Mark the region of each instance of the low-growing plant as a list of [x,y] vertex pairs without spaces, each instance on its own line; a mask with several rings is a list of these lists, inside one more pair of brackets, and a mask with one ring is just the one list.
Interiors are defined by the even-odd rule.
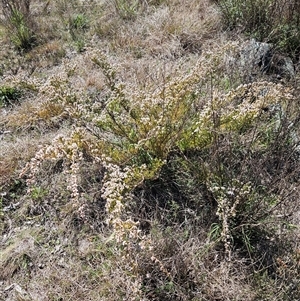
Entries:
[[40,200],[46,196],[48,192],[46,191],[48,190],[46,190],[41,187],[37,186],[38,187],[33,187],[31,193],[31,197],[36,201]]
[[84,30],[88,28],[89,26],[89,22],[87,18],[84,14],[78,14],[71,17],[70,16],[69,25],[69,29],[70,31],[75,30]]
[[167,1],[165,0],[151,0],[147,2],[149,3],[149,4],[154,6],[158,6],[164,3],[165,2]]
[[85,32],[89,27],[89,22],[87,17],[83,14],[77,14],[69,17],[68,28],[73,41],[74,41],[76,48],[78,52],[82,52],[84,50],[85,44],[85,40],[84,36]]
[[22,93],[18,88],[14,87],[7,86],[3,86],[1,87],[0,88],[0,106],[4,106],[16,104],[19,101],[22,94]]
[[116,11],[121,18],[127,20],[133,19],[136,17],[141,6],[142,4],[143,6],[143,1],[141,0],[113,0],[114,8],[115,6]]
[[15,47],[19,50],[27,50],[31,49],[34,45],[36,41],[36,37],[35,26],[31,15],[30,8],[30,0],[23,1],[17,0],[2,0],[2,7],[4,18],[3,23],[6,28],[8,32],[8,35]]

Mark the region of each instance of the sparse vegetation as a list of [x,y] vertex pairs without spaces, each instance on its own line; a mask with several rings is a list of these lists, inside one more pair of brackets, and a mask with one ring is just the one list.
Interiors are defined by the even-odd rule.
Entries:
[[289,1],[267,0],[242,1],[244,0],[217,0],[218,3],[223,13],[225,24],[231,29],[238,29],[261,41],[273,43],[282,51],[291,55],[296,59],[299,59],[300,43],[299,27],[300,25],[300,9],[299,2],[296,0]]
[[[211,1],[207,0],[184,2],[175,0],[161,1],[49,1],[33,0],[18,9],[29,20],[39,20],[39,28],[45,28],[38,45],[34,43],[22,51],[11,49],[7,33],[0,37],[3,42],[0,85],[0,267],[0,299],[7,300],[144,300],[196,301],[205,300],[282,301],[300,300],[299,236],[300,210],[300,172],[299,77],[297,67],[294,77],[278,77],[260,72],[260,65],[247,70],[241,59],[245,47],[242,34],[236,42],[228,31],[221,31],[224,23],[232,29],[241,25],[244,32],[266,41],[286,21],[277,19],[283,15],[295,24],[297,13],[285,2],[279,7],[277,1]],[[288,29],[289,36],[280,47],[281,55],[298,54],[291,40],[298,38]],[[250,25],[255,10],[256,22]],[[274,14],[271,21],[268,16],[270,9]]]

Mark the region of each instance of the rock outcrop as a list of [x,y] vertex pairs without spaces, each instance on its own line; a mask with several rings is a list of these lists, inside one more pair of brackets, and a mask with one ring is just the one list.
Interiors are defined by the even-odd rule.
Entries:
[[260,42],[252,39],[248,42],[247,42],[240,52],[240,66],[246,70],[250,71],[251,75],[256,75],[258,73],[277,76],[275,77],[279,79],[284,78],[289,79],[295,77],[295,71],[293,63],[291,58],[281,55],[274,49],[272,44]]

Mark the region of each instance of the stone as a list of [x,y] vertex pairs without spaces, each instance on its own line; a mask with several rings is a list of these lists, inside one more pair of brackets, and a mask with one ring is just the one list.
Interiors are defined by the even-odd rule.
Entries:
[[260,74],[275,75],[277,79],[285,78],[289,79],[295,77],[295,70],[293,62],[291,58],[280,54],[275,51],[273,45],[268,43],[259,42],[253,39],[247,42],[240,52],[240,67],[252,75],[256,75],[258,71]]
[[250,41],[246,43],[245,47],[241,50],[240,55],[240,62],[242,67],[249,68],[255,68],[259,67],[259,68],[261,72],[265,72],[267,70],[271,60],[272,56],[272,46],[271,44],[258,42],[253,39],[250,40]]
[[275,53],[272,57],[269,68],[269,73],[278,75],[277,76],[277,77],[282,78],[284,77],[289,79],[294,77],[295,75],[295,68],[292,60],[290,57],[286,57]]

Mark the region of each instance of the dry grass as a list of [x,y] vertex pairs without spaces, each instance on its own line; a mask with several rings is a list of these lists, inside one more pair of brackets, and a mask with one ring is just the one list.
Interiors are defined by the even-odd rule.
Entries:
[[[299,118],[297,93],[279,121],[281,127],[274,130],[274,112],[266,107],[253,124],[235,125],[226,121],[226,115],[239,110],[250,98],[250,91],[259,99],[261,85],[269,86],[271,93],[265,100],[269,102],[279,97],[271,83],[262,84],[259,74],[248,92],[239,87],[253,70],[242,70],[239,61],[239,43],[228,43],[229,35],[222,31],[222,19],[216,4],[208,0],[180,1],[176,0],[146,1],[130,17],[122,15],[113,1],[35,1],[31,4],[31,17],[37,24],[38,44],[24,55],[13,50],[5,31],[0,37],[3,44],[0,70],[3,74],[0,84],[20,87],[23,92],[20,103],[0,108],[0,202],[1,237],[0,242],[0,300],[82,300],[178,301],[223,300],[284,300],[299,300],[299,166],[297,159],[299,155]],[[108,145],[117,131],[109,129],[106,142],[94,116],[105,113],[107,101],[118,102],[119,93],[110,91],[111,80],[94,60],[95,54],[99,60],[104,57],[116,74],[113,84],[123,84],[127,103],[115,108],[120,114],[110,116],[112,120],[123,117],[124,127],[142,112],[141,104],[147,98],[171,101],[163,95],[178,88],[184,100],[174,109],[174,116],[165,111],[166,128],[181,124],[186,127],[201,115],[211,101],[220,104],[207,126],[212,142],[186,147],[179,143],[165,143],[160,135],[162,151],[145,154],[146,169],[161,153],[164,162],[162,167],[134,179],[135,168],[131,169],[133,176],[128,178],[131,201],[120,215],[120,222],[133,231],[117,232],[116,224],[107,224],[109,212],[103,190],[107,182],[113,182],[108,171],[110,166],[97,159],[97,155],[121,153],[118,166],[120,174],[134,162],[144,161],[143,152],[139,157],[122,136],[124,151],[117,142],[106,153],[102,145]],[[240,199],[235,216],[228,214],[230,241],[222,237],[225,215],[219,213],[222,194],[213,189],[213,184],[228,189],[236,188],[236,197]],[[194,82],[181,92],[180,84],[190,76],[195,66],[206,74],[198,84],[194,103],[187,118],[180,110]],[[33,157],[38,161],[34,182],[30,187],[32,162],[24,168]],[[70,189],[75,174],[78,199]],[[73,25],[76,17],[87,22],[86,26]],[[252,183],[252,191],[241,194],[248,181]],[[143,129],[142,122],[136,121],[135,127]],[[73,133],[81,125],[86,131]],[[173,121],[176,115],[183,116],[183,120]],[[146,145],[142,139],[138,144],[141,149]],[[285,88],[293,88],[293,83],[289,82]],[[180,137],[180,126],[174,137]],[[123,241],[118,241],[118,234],[123,235]],[[145,132],[145,141],[152,136]],[[223,127],[218,124],[218,119],[224,122]],[[151,112],[147,105],[143,111]],[[139,222],[137,230],[132,224]]]
[[199,2],[172,2],[172,5],[163,5],[156,7],[150,7],[147,13],[138,17],[134,22],[123,23],[118,26],[112,24],[114,30],[114,34],[110,34],[111,46],[115,52],[124,51],[132,53],[137,58],[147,55],[168,58],[179,57],[187,53],[200,53],[203,45],[210,38],[216,35],[220,28],[218,20],[219,16],[217,10],[209,4],[209,0]]

